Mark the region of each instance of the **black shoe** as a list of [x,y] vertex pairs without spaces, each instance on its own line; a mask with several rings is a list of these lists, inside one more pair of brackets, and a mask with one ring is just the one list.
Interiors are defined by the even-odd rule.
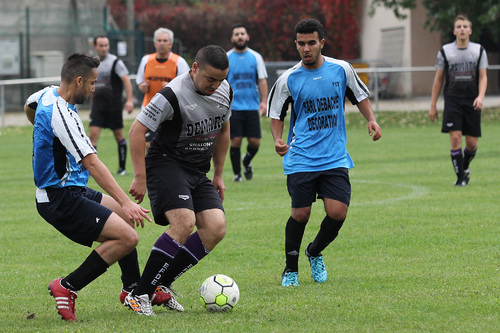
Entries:
[[253,167],[250,161],[247,165],[245,162],[245,158],[242,159],[244,170],[244,175],[247,180],[251,180],[253,176]]
[[122,168],[119,168],[118,172],[117,170],[117,175],[123,176],[126,175],[126,170]]
[[233,180],[233,182],[242,182],[242,176],[238,174],[236,175],[234,175]]
[[459,177],[455,183],[453,184],[458,187],[463,187],[467,186],[468,182],[468,181],[465,175],[460,177]]
[[466,169],[465,171],[464,169],[464,177],[466,182],[466,186],[469,183],[470,179],[470,169]]

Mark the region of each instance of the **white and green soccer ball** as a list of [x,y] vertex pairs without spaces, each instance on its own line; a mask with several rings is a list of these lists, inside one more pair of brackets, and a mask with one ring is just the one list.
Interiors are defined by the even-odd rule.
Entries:
[[215,274],[205,280],[200,288],[200,299],[208,311],[213,312],[226,312],[231,310],[238,303],[240,295],[239,289],[235,281],[231,278],[222,274]]

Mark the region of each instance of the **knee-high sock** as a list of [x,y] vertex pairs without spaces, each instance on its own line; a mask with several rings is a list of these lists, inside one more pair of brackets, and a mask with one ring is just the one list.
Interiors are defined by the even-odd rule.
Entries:
[[286,270],[294,271],[298,271],[298,263],[300,248],[305,229],[307,223],[301,223],[290,217],[287,222],[285,230],[285,243],[286,265]]
[[162,277],[160,284],[167,286],[169,286],[178,278],[183,274],[194,266],[202,259],[209,254],[210,251],[207,250],[200,238],[197,232],[191,234],[184,245],[172,261],[168,270]]
[[61,285],[69,289],[74,291],[78,291],[82,289],[101,275],[105,272],[109,266],[95,250],[93,250],[83,263],[74,271],[66,277],[61,280]]
[[243,162],[246,165],[248,165],[254,157],[258,151],[259,149],[259,147],[252,147],[249,145],[247,145],[247,151],[244,157]]
[[464,150],[464,160],[463,164],[464,170],[466,170],[468,169],[471,162],[475,156],[477,151],[477,149],[474,151],[469,151],[466,147]]
[[463,158],[462,149],[458,149],[456,150],[450,150],[450,154],[452,162],[455,172],[457,174],[457,178],[463,176],[464,172],[464,160]]
[[123,289],[130,292],[137,286],[140,279],[140,271],[139,267],[137,250],[135,248],[133,251],[118,261],[120,267],[122,272],[121,278],[123,286]]
[[118,143],[118,150],[119,164],[119,168],[121,169],[125,169],[126,165],[127,147],[126,139],[124,138],[123,140]]
[[154,246],[145,267],[138,286],[133,292],[133,295],[141,295],[146,294],[150,296],[153,294],[163,275],[169,268],[170,264],[175,256],[177,255],[181,247],[181,245],[171,238],[168,234],[164,233],[159,237]]
[[337,221],[326,216],[322,222],[320,229],[316,237],[309,247],[308,250],[308,254],[314,257],[319,255],[337,236],[342,226],[344,221]]
[[241,161],[240,163],[241,155],[240,148],[238,147],[230,147],[230,157],[234,174],[237,175],[241,174]]

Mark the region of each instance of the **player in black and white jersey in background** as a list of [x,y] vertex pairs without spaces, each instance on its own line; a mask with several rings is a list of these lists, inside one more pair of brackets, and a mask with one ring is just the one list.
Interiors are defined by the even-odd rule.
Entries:
[[[454,42],[444,45],[437,55],[436,72],[433,85],[429,117],[433,122],[438,119],[437,102],[445,76],[446,82],[444,89],[444,108],[441,132],[450,134],[451,149],[450,153],[452,162],[457,178],[455,186],[467,186],[470,178],[470,171],[469,166],[477,151],[478,145],[478,139],[481,135],[481,111],[487,87],[487,72],[488,62],[486,52],[480,44],[470,42],[470,36],[472,32],[472,24],[465,15],[458,15],[454,23],[454,34],[457,38]],[[462,136],[465,136],[465,148],[462,153]]]
[[[224,238],[226,231],[226,222],[223,205],[225,187],[222,177],[224,164],[230,141],[229,123],[233,93],[226,79],[229,63],[226,53],[221,47],[212,45],[199,50],[189,73],[178,76],[157,93],[137,117],[129,132],[131,155],[135,177],[128,192],[141,203],[147,189],[155,222],[160,225],[170,225],[169,229],[159,237],[153,247],[137,288],[124,301],[137,314],[154,315],[151,306],[151,297],[157,286],[162,285],[169,287],[173,281],[204,258]],[[158,131],[145,157],[144,153],[145,135],[148,130]],[[183,312],[183,307],[173,297],[166,307]],[[210,168],[212,160],[214,168],[213,180],[209,180],[206,175]]]
[[[94,92],[91,96],[91,111],[90,118],[89,137],[93,145],[97,150],[97,145],[101,130],[101,128],[110,128],[113,132],[116,141],[118,145],[119,168],[116,174],[121,175],[126,175],[126,167],[127,145],[125,137],[123,133],[123,116],[122,112],[124,108],[130,114],[133,110],[133,91],[131,82],[128,76],[129,72],[122,60],[115,55],[109,53],[109,39],[105,36],[98,36],[94,38],[94,48],[101,62],[98,69],[98,76]],[[124,87],[127,98],[124,106],[122,100],[122,93]]]

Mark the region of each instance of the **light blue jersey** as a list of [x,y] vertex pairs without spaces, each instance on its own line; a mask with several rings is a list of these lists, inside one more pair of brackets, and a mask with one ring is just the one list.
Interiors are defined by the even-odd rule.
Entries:
[[35,184],[38,189],[51,188],[59,188],[71,186],[86,186],[89,178],[89,173],[79,162],[88,154],[96,152],[85,132],[83,124],[79,117],[75,106],[68,103],[57,94],[57,87],[48,87],[35,93],[28,98],[26,104],[36,110],[33,137],[33,167]]
[[258,87],[258,80],[267,78],[267,73],[262,56],[254,50],[247,48],[247,51],[241,53],[233,50],[228,51],[227,53],[229,60],[229,69],[227,79],[231,86],[234,92],[234,100],[232,106],[233,111],[244,111],[259,110],[260,101]]
[[346,148],[346,136],[344,98],[347,97],[355,105],[370,96],[367,88],[359,78],[350,64],[344,61],[325,57],[324,63],[320,68],[312,70],[304,68],[301,62],[283,73],[271,89],[268,102],[268,114],[269,118],[284,120],[290,105],[291,109],[290,127],[287,142],[289,150],[283,159],[283,166],[285,175],[301,172],[311,172],[328,170],[336,168],[352,168],[354,164]]

